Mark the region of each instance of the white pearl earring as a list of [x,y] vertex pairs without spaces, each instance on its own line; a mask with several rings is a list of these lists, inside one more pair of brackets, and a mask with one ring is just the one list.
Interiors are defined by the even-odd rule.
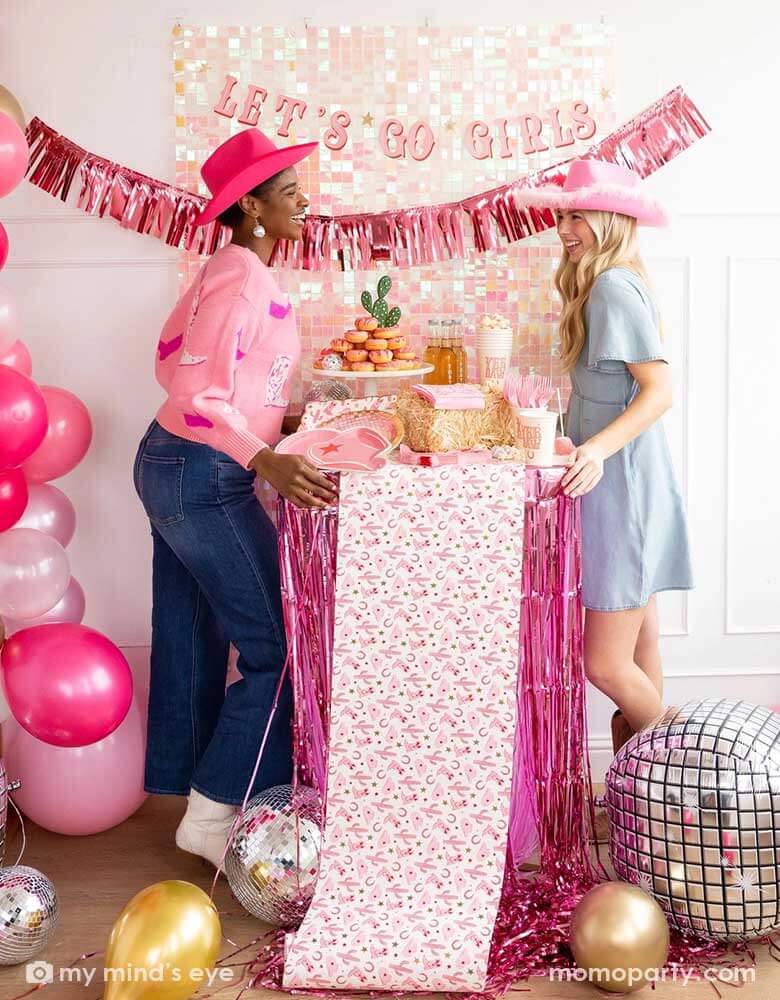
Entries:
[[258,238],[262,238],[266,235],[266,231],[265,227],[261,224],[259,218],[255,220],[256,224],[252,231],[254,236]]

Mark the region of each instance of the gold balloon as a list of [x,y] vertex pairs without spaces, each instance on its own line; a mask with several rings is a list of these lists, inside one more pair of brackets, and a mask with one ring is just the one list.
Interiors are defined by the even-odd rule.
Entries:
[[639,990],[654,980],[656,974],[666,963],[669,947],[669,927],[662,909],[650,895],[637,886],[619,882],[609,882],[596,887],[585,895],[574,911],[571,927],[571,948],[578,966],[587,972],[590,983],[610,992],[625,994]]
[[[201,888],[185,881],[169,880],[157,883],[142,890],[127,904],[112,928],[106,951],[104,1000],[185,1000],[209,983],[209,973],[213,973],[221,942],[221,925],[215,905]],[[221,981],[212,978],[211,985]]]
[[3,113],[14,119],[24,133],[26,127],[25,117],[21,106],[12,93],[6,88],[0,85],[0,113]]

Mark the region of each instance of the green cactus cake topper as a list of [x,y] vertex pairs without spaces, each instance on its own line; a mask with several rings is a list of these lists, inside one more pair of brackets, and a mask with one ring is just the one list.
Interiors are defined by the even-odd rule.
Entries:
[[380,328],[389,328],[398,326],[401,316],[401,310],[397,307],[390,308],[387,301],[387,297],[392,285],[390,276],[384,276],[379,280],[377,288],[378,296],[374,301],[369,291],[362,292],[361,303],[366,311],[379,322]]

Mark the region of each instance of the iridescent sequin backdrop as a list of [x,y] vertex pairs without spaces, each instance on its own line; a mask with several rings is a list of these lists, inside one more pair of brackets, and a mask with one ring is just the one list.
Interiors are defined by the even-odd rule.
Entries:
[[[346,110],[353,120],[343,149],[333,152],[324,145],[297,168],[314,213],[337,215],[456,200],[577,154],[615,127],[611,29],[602,25],[518,25],[506,27],[386,26],[224,27],[175,24],[172,35],[175,100],[176,184],[207,195],[198,168],[214,148],[245,125],[237,123],[250,83],[269,91],[258,125],[280,145],[323,138],[332,112]],[[427,321],[431,316],[464,318],[471,358],[471,378],[475,376],[474,330],[482,314],[495,311],[509,317],[516,332],[516,362],[553,375],[556,331],[556,305],[551,281],[559,249],[551,236],[513,245],[497,255],[470,252],[467,259],[414,268],[315,273],[285,270],[279,281],[294,298],[303,348],[303,368],[291,395],[296,402],[309,385],[305,366],[326,342],[348,329],[361,311],[360,292],[375,287],[382,272],[392,276],[391,303],[402,308],[401,331],[421,351],[427,335]],[[548,150],[524,156],[518,116],[535,112],[548,124],[550,109],[558,106],[565,126],[575,101],[585,101],[598,129],[591,140],[556,149],[549,123],[541,134]],[[389,159],[378,141],[382,121],[395,116],[408,128],[419,119],[429,122],[437,141],[428,160]],[[482,160],[472,157],[463,139],[470,121],[485,120],[494,138],[493,156]],[[276,136],[283,115],[274,111],[279,95],[304,100],[309,107],[301,122],[294,118],[288,139]],[[239,107],[232,121],[213,112],[228,74],[238,79],[233,95]],[[182,253],[181,279],[188,284],[203,260]],[[505,118],[513,155],[501,159],[497,125]]]

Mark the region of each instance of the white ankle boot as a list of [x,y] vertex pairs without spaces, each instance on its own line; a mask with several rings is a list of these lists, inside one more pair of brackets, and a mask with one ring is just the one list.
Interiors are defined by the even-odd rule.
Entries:
[[210,861],[215,867],[219,866],[237,810],[235,806],[223,804],[212,800],[193,789],[189,794],[187,810],[176,831],[176,844],[181,850],[198,855]]

